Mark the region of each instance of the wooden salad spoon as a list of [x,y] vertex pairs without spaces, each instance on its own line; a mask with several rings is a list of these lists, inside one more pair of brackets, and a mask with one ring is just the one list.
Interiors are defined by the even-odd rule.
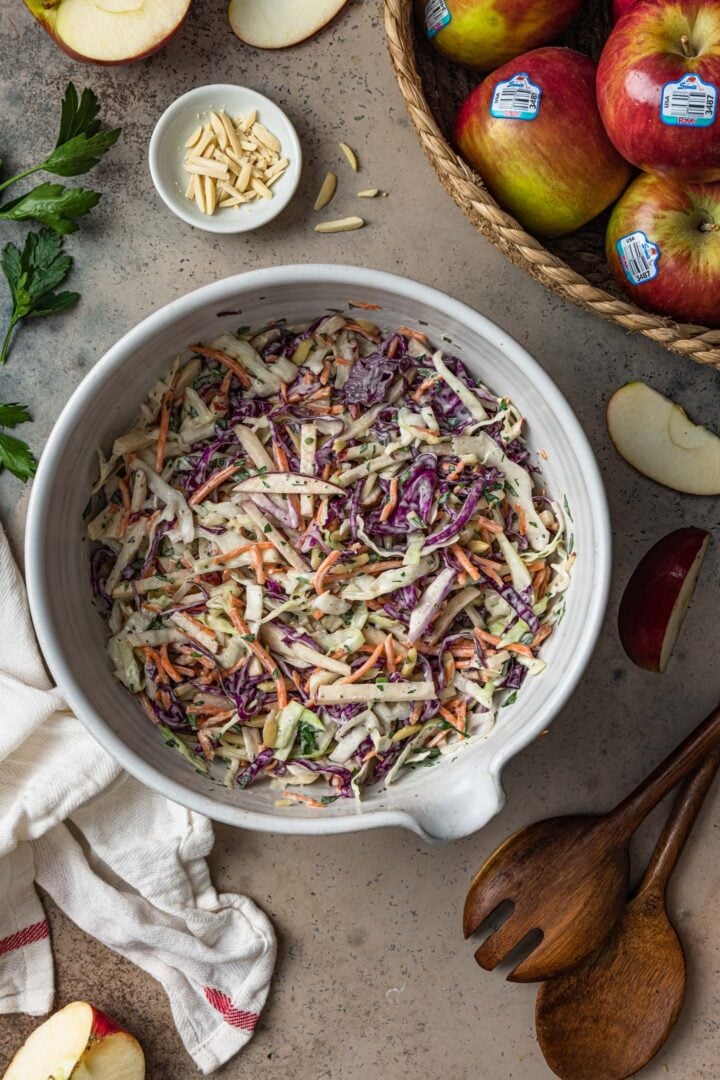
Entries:
[[605,944],[573,970],[550,979],[540,987],[536,1005],[536,1028],[541,1049],[550,1068],[563,1080],[625,1080],[643,1068],[665,1043],[680,1013],[686,990],[686,966],[683,948],[666,910],[666,887],[720,765],[720,752],[716,751],[682,787],[640,885]]
[[463,922],[466,939],[502,904],[509,901],[514,906],[507,920],[485,940],[474,955],[483,968],[491,970],[533,932],[541,931],[541,940],[507,977],[512,981],[541,981],[574,967],[602,944],[621,915],[629,888],[629,839],[652,808],[705,759],[720,740],[720,710],[718,706],[616,809],[605,815],[564,816],[539,822],[515,833],[490,856],[473,881],[466,898]]

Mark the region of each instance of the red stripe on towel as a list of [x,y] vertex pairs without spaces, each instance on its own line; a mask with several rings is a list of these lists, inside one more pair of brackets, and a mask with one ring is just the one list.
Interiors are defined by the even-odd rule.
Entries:
[[229,997],[224,992],[208,987],[204,987],[203,992],[210,1005],[220,1013],[228,1024],[234,1027],[248,1031],[252,1031],[255,1027],[259,1018],[257,1014],[236,1008]]
[[46,919],[35,924],[29,926],[9,936],[4,939],[0,940],[0,956],[24,947],[49,937],[49,925]]

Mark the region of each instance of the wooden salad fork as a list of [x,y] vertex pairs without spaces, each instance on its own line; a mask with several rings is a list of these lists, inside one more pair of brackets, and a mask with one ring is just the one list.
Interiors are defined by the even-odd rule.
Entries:
[[625,1080],[643,1068],[665,1043],[679,1015],[686,991],[686,963],[681,941],[668,916],[665,900],[667,885],[720,765],[720,752],[718,748],[682,786],[641,883],[605,943],[578,966],[541,984],[536,1005],[536,1026],[539,1043],[548,1065],[563,1080]]
[[466,939],[476,932],[501,904],[509,901],[513,907],[508,919],[483,942],[474,955],[484,969],[492,970],[533,932],[540,932],[541,940],[507,977],[512,981],[541,981],[576,966],[601,945],[619,919],[627,899],[629,875],[629,839],[649,812],[683,779],[706,758],[720,741],[720,705],[624,800],[609,814],[559,817],[538,822],[514,834],[492,854],[473,880],[466,898],[463,922]]

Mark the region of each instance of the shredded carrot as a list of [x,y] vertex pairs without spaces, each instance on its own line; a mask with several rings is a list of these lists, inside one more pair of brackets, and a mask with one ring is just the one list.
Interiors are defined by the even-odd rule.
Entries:
[[241,466],[236,464],[232,464],[221,469],[209,477],[209,479],[198,489],[194,493],[188,501],[189,505],[194,506],[202,502],[206,497],[226,480],[240,470]]
[[282,794],[283,797],[296,802],[302,803],[310,807],[320,809],[325,809],[326,805],[305,795],[288,791],[283,791]]
[[384,642],[376,647],[370,657],[360,667],[350,674],[341,678],[336,685],[345,685],[353,683],[359,680],[373,668],[381,656],[384,652],[385,646]]
[[165,447],[169,430],[170,414],[170,396],[167,392],[163,397],[161,406],[160,419],[156,451],[155,467],[157,473],[161,473],[164,466]]
[[322,370],[320,374],[319,379],[321,386],[325,387],[329,381],[331,372],[331,364],[330,360],[325,360]]
[[251,380],[248,374],[240,365],[237,361],[221,351],[200,345],[193,345],[189,347],[193,353],[216,361],[220,363],[231,371],[245,389],[251,389],[252,385]]
[[504,650],[533,659],[533,654],[530,647],[521,643],[511,643],[503,646]]
[[438,710],[439,714],[457,731],[462,734],[464,734],[464,730],[462,726],[458,726],[458,720],[455,714],[445,707],[441,706]]
[[424,380],[412,394],[411,396],[413,401],[418,402],[429,389],[439,381],[440,376],[436,374]]
[[323,585],[323,579],[328,572],[338,561],[341,557],[341,551],[331,551],[320,564],[314,576],[313,583],[316,593],[319,595],[326,591]]
[[398,499],[398,494],[399,482],[397,478],[391,478],[389,486],[389,497],[381,512],[379,520],[383,522],[387,521],[394,511],[397,505]]
[[378,340],[378,334],[372,334],[365,328],[352,321],[347,321],[345,325],[345,330],[348,331],[358,333],[372,340]]
[[387,350],[387,354],[388,358],[393,358],[395,355],[399,346],[399,340],[396,336],[391,342]]
[[518,518],[518,530],[521,535],[525,536],[527,533],[527,515],[525,509],[519,504],[515,504],[514,508]]
[[427,344],[429,339],[424,333],[413,330],[405,326],[399,326],[397,332],[407,337],[415,340],[423,344]]
[[289,463],[286,451],[279,442],[273,441],[273,451],[276,464],[279,470],[285,472],[290,472]]
[[367,303],[366,302],[350,301],[351,306],[364,310],[370,311],[383,310],[383,305]]
[[551,635],[553,631],[553,627],[546,624],[539,629],[533,640],[532,645],[533,649],[539,645]]
[[478,516],[476,519],[478,526],[490,533],[494,534],[498,534],[504,531],[501,525],[483,516]]
[[391,634],[388,632],[384,644],[384,648],[386,656],[386,662],[388,671],[390,674],[395,673],[396,669],[393,638]]
[[449,473],[447,477],[448,481],[455,481],[460,477],[466,466],[466,462],[460,461],[457,466],[453,471]]
[[478,571],[462,548],[457,543],[450,546],[450,550],[466,571],[472,580],[476,581],[481,577]]
[[159,652],[162,666],[165,671],[174,682],[178,682],[182,681],[182,676],[174,666],[169,658],[167,643],[164,643],[161,647]]
[[439,438],[439,431],[434,430],[429,428],[415,425],[407,425],[412,431],[435,438]]
[[262,553],[258,544],[252,545],[250,553],[252,565],[257,579],[257,584],[261,586],[265,584],[267,580],[263,565]]
[[480,628],[476,627],[473,632],[474,635],[481,644],[489,644],[495,646],[499,645],[501,639],[497,636],[490,633]]
[[501,586],[503,585],[503,581],[501,577],[496,564],[490,560],[479,557],[476,557],[478,563],[492,580],[497,584]]
[[214,557],[212,562],[221,564],[230,561],[235,558],[250,551],[253,547],[261,550],[265,550],[275,547],[269,542],[264,541],[262,542],[257,542],[253,544],[249,543]]

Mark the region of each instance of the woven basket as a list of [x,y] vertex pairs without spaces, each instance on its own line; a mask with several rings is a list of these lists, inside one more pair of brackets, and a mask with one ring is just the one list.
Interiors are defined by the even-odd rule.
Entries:
[[[632,332],[638,332],[676,352],[720,370],[720,331],[683,323],[645,312],[623,298],[613,281],[604,254],[607,212],[571,235],[540,242],[499,206],[484,186],[481,178],[455,152],[450,142],[454,118],[458,105],[479,81],[479,75],[445,61],[418,31],[412,0],[385,0],[385,22],[388,44],[401,92],[424,151],[443,185],[479,231],[505,255],[559,295]],[[563,41],[597,59],[610,27],[608,0],[591,0],[585,3],[574,30]]]

